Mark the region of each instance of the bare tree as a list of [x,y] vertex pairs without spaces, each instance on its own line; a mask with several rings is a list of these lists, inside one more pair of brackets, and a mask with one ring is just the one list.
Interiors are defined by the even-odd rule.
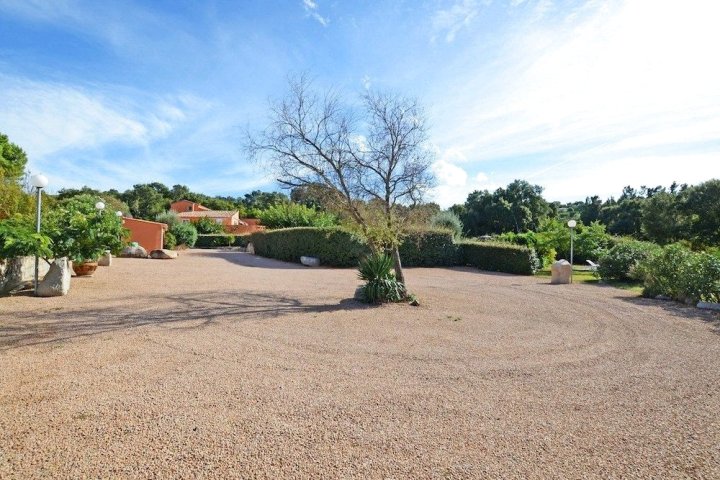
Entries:
[[330,193],[337,207],[345,211],[375,247],[391,248],[397,281],[405,283],[398,249],[403,220],[402,213],[420,202],[433,181],[429,168],[434,154],[429,147],[425,115],[417,100],[387,93],[368,93],[362,99],[363,108],[356,112],[345,106],[335,92],[329,91],[321,95],[312,90],[310,81],[304,76],[290,81],[290,90],[285,98],[270,105],[270,125],[258,135],[248,135],[248,149],[252,156],[266,162],[278,176],[278,183],[290,188],[319,186]]

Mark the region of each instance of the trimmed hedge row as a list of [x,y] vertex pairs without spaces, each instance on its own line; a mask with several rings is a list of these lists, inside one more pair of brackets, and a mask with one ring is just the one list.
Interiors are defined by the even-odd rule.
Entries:
[[339,227],[318,228],[306,227],[297,227],[270,231],[256,232],[250,235],[249,240],[253,244],[256,255],[286,261],[300,263],[300,256],[312,256],[320,258],[322,264],[327,266],[344,267],[353,267],[357,266],[361,258],[369,253],[369,249],[363,241],[352,233]]
[[249,235],[245,234],[241,235],[227,234],[198,234],[194,247],[197,248],[213,248],[233,246],[238,247],[246,247],[249,240]]
[[436,230],[417,230],[408,232],[405,236],[399,250],[400,255],[403,266],[412,267],[429,267],[452,266],[457,265],[459,261],[459,251],[458,246],[453,240],[453,235],[451,231],[442,229]]
[[[528,275],[535,273],[539,263],[535,252],[532,248],[504,243],[468,242],[457,244],[453,242],[452,233],[445,230],[430,230],[428,231],[412,231],[407,234],[399,250],[403,265],[407,267],[430,267],[464,265],[471,265],[483,270]],[[322,265],[340,267],[352,267],[357,266],[361,258],[370,253],[369,247],[356,235],[340,227],[317,228],[307,227],[300,227],[253,233],[246,239],[253,243],[256,254],[265,257],[298,263],[301,256],[312,256],[319,257]]]
[[537,271],[539,264],[538,257],[532,248],[504,243],[478,242],[461,242],[459,245],[461,261],[462,264],[476,267],[482,270],[525,275],[532,275]]

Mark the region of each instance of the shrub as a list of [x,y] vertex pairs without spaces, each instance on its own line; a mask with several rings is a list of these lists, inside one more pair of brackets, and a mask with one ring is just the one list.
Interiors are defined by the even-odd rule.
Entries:
[[180,219],[177,213],[173,211],[169,210],[159,214],[155,216],[155,221],[162,223],[164,223],[170,227],[178,223],[180,223]]
[[330,227],[336,225],[337,221],[335,216],[329,213],[320,211],[304,205],[292,203],[284,203],[271,206],[264,210],[259,212],[258,216],[264,226],[271,229],[276,229],[298,227]]
[[599,266],[597,270],[597,275],[604,280],[632,280],[635,274],[635,270],[639,263],[647,259],[651,254],[659,249],[658,245],[648,242],[643,242],[635,240],[622,240],[615,245],[605,254],[599,258]]
[[358,265],[359,260],[369,253],[369,248],[356,235],[340,227],[320,228],[299,227],[294,228],[257,232],[250,235],[249,241],[253,243],[255,253],[261,256],[292,262],[299,262],[301,256],[312,256],[319,257],[322,264],[330,266],[345,267]]
[[[596,221],[587,226],[578,221],[574,237],[574,263],[582,263],[588,260],[596,260],[610,248],[614,245],[614,238],[605,231],[605,226]],[[533,246],[541,257],[546,258],[551,249],[555,250],[559,255],[569,260],[570,256],[570,231],[565,222],[555,219],[544,220],[537,234],[533,234],[536,239],[534,244],[528,243],[528,246]],[[520,235],[530,235],[531,233]]]
[[64,200],[48,212],[43,223],[43,230],[50,237],[52,254],[55,258],[66,257],[78,263],[89,261],[96,261],[107,249],[117,253],[122,247],[126,231],[122,226],[120,219],[110,209],[96,210],[95,205],[97,198],[91,195],[78,195]]
[[0,259],[6,259],[23,256],[38,256],[46,258],[51,256],[50,246],[51,242],[50,238],[41,233],[36,233],[35,229],[31,222],[28,218],[20,217],[4,220],[0,220]]
[[644,288],[643,295],[651,297],[659,295],[664,295],[679,301],[699,301],[720,302],[720,259],[708,253],[695,253],[678,244],[672,244],[664,247],[651,255],[639,265],[638,270],[644,281]]
[[442,229],[451,231],[454,239],[459,239],[462,235],[463,229],[463,225],[458,215],[448,210],[449,211],[443,211],[438,213],[431,218],[430,223],[431,227],[435,229]]
[[198,234],[197,240],[195,244],[195,248],[213,248],[233,246],[235,241],[236,237],[235,235],[227,234]]
[[198,237],[198,233],[194,225],[190,223],[178,223],[172,226],[171,226],[169,231],[175,236],[178,245],[185,245],[191,248],[195,245]]
[[193,224],[199,234],[215,234],[224,232],[224,228],[222,224],[218,223],[213,219],[207,217],[203,217]]
[[164,232],[164,237],[163,248],[168,249],[172,249],[176,248],[177,244],[177,240],[175,236],[172,232],[168,231]]
[[540,260],[540,267],[548,267],[556,260],[557,252],[552,242],[547,242],[543,241],[543,237],[531,231],[523,233],[506,232],[495,237],[495,240],[524,246],[534,249]]
[[453,234],[447,230],[413,230],[404,235],[403,242],[399,248],[400,255],[403,266],[412,267],[427,267],[452,266],[458,264],[458,248],[453,239]]
[[533,275],[537,270],[539,262],[536,253],[532,248],[504,243],[480,242],[463,242],[459,244],[461,262],[465,265],[471,265],[483,270],[526,275]]
[[368,303],[400,302],[406,297],[406,290],[404,285],[396,280],[393,270],[393,261],[391,257],[385,254],[374,254],[367,257],[360,262],[358,270],[358,277],[367,283],[359,289],[360,299]]

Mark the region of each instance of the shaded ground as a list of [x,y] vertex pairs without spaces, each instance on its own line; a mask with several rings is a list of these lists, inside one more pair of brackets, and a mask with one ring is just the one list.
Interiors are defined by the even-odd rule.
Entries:
[[192,250],[173,261],[120,259],[91,279],[74,279],[70,296],[58,299],[0,298],[0,478],[57,477],[370,477],[457,478],[497,476],[521,478],[574,477],[720,477],[720,339],[717,316],[675,304],[639,299],[627,291],[592,285],[550,286],[546,279],[482,273],[469,269],[410,269],[407,282],[424,303],[419,308],[397,305],[373,308],[349,300],[357,283],[354,270],[310,269],[236,253]]

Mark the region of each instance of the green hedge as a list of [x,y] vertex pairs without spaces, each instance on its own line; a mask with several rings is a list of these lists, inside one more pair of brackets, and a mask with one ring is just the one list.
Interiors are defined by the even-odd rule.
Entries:
[[213,248],[233,246],[240,247],[246,247],[249,240],[250,235],[246,234],[242,235],[224,234],[199,234],[194,248]]
[[[428,231],[412,231],[405,235],[403,243],[399,250],[403,265],[407,267],[429,267],[461,265],[472,265],[484,270],[530,275],[534,273],[538,266],[538,260],[534,250],[527,247],[501,243],[478,243],[470,242],[458,244],[454,243],[451,232],[444,230],[432,230]],[[265,257],[299,263],[301,255],[319,257],[322,265],[341,267],[355,267],[363,257],[370,253],[369,247],[359,237],[340,227],[319,228],[300,227],[252,233],[248,240],[253,243],[256,254]]]
[[443,229],[436,230],[423,230],[411,231],[406,234],[399,249],[401,260],[404,267],[428,267],[451,266],[457,265],[459,260],[458,250],[458,246],[453,240],[453,232]]
[[318,257],[322,265],[341,267],[353,267],[357,266],[361,258],[369,253],[369,249],[362,240],[350,232],[338,227],[320,228],[302,227],[256,232],[250,235],[249,241],[253,243],[255,253],[261,256],[291,262],[299,262],[301,256],[311,256]]
[[532,248],[504,243],[478,242],[463,242],[459,244],[461,264],[474,266],[483,270],[525,275],[533,275],[537,270],[539,262],[536,253]]

